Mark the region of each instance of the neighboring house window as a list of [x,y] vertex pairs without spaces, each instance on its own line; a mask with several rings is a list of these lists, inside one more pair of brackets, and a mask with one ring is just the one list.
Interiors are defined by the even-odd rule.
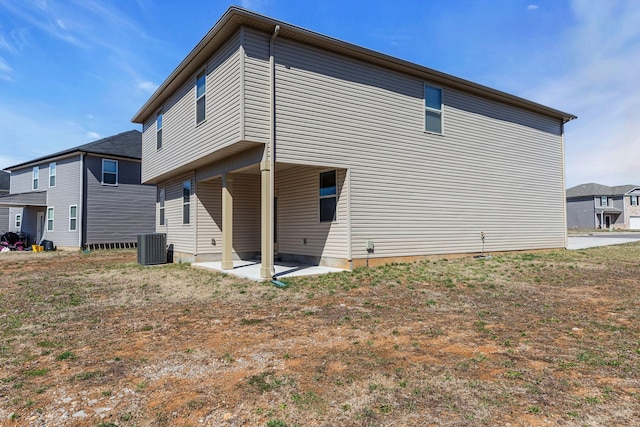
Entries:
[[426,85],[424,87],[425,111],[425,130],[429,132],[438,133],[442,134],[442,118],[443,114],[442,101],[442,89],[441,89]]
[[337,187],[336,170],[329,171],[320,173],[319,188],[319,204],[320,222],[331,222],[336,220],[337,192]]
[[636,206],[638,205],[638,196],[630,196],[630,201],[631,205]]
[[156,119],[157,129],[157,148],[159,151],[162,147],[162,128],[163,114],[164,113],[160,112],[157,115],[157,121]]
[[104,159],[102,161],[102,185],[118,185],[118,161],[114,160]]
[[55,208],[51,207],[47,209],[47,231],[53,231],[54,229],[54,209]]
[[159,188],[158,192],[159,214],[159,225],[165,225],[165,188]]
[[56,185],[56,164],[57,163],[53,162],[49,164],[49,187],[55,187]]
[[33,181],[32,188],[33,190],[37,190],[39,186],[39,166],[35,166],[37,167],[33,167],[33,176],[32,183]]
[[69,208],[69,231],[76,231],[77,229],[77,206],[72,204]]
[[206,82],[206,73],[207,72],[203,71],[197,75],[196,86],[196,123],[198,124],[205,120],[205,104]]
[[22,215],[20,214],[16,214],[15,217],[15,228],[18,230],[22,229],[21,228],[21,221]]
[[191,185],[191,181],[189,180],[183,183],[183,224],[190,224],[190,207]]
[[607,196],[601,196],[601,206],[606,207],[608,204],[608,200]]

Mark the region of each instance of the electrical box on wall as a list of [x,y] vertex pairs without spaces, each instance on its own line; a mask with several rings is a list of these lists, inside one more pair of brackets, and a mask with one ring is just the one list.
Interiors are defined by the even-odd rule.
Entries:
[[374,242],[370,240],[368,240],[366,244],[366,249],[368,253],[373,253],[374,251]]

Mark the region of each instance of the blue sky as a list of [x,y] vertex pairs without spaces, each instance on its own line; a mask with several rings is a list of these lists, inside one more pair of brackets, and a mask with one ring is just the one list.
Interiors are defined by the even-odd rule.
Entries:
[[205,34],[232,3],[314,31],[517,95],[580,116],[566,126],[566,165],[567,187],[590,181],[611,185],[640,183],[640,6],[636,0],[448,0],[344,1],[246,0],[233,3],[217,0],[0,0],[0,168],[139,127],[129,121],[153,92]]

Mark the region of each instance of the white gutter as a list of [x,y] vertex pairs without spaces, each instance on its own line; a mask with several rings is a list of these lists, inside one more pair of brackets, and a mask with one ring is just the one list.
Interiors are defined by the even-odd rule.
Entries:
[[268,254],[272,277],[275,274],[273,242],[274,238],[274,209],[273,200],[275,192],[275,153],[276,131],[276,114],[275,73],[274,42],[280,30],[280,25],[276,25],[273,33],[270,39],[269,48],[270,74],[270,129],[269,152],[269,165],[270,171],[269,190],[268,198],[271,211],[271,220],[269,224],[269,249]]

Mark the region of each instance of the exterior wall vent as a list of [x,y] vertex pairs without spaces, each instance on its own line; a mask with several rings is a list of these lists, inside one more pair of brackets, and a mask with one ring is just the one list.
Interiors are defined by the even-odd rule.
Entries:
[[138,258],[138,263],[142,265],[166,264],[167,260],[166,234],[162,233],[147,233],[145,234],[138,234],[137,238]]

